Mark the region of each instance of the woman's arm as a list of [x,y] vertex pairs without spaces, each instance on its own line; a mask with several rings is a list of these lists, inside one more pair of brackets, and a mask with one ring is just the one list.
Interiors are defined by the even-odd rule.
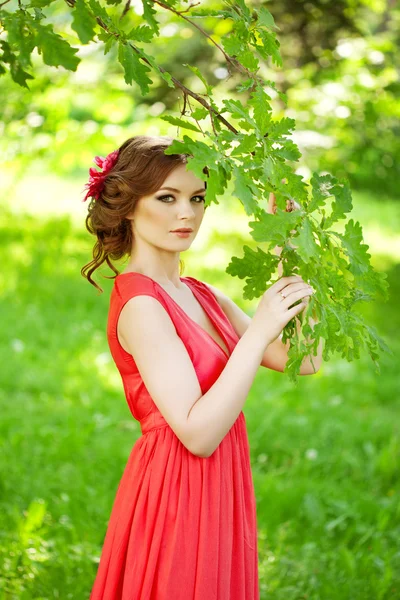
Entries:
[[157,299],[150,296],[140,295],[129,300],[122,309],[119,319],[121,331],[139,371],[148,392],[168,424],[182,443],[191,453],[203,458],[209,457],[214,451],[238,418],[250,389],[267,343],[253,327],[249,327],[236,345],[223,370],[213,385],[203,395],[195,369],[187,350],[167,312]]
[[[319,369],[322,363],[323,341],[321,338],[316,354],[313,354],[312,363],[311,361],[311,357],[306,357],[301,365],[310,370],[310,374],[315,373],[313,364]],[[268,213],[275,214],[277,205],[275,195],[271,192],[269,196],[269,200],[267,210]],[[291,212],[295,210],[299,210],[301,207],[296,201],[288,199],[286,203],[286,211]],[[318,323],[318,319],[316,318],[315,313],[313,313],[309,318],[309,324],[313,330],[314,325]],[[278,265],[278,276],[283,277],[283,266],[281,260]],[[299,335],[303,325],[297,319],[296,324],[296,330]],[[280,256],[283,248],[277,245],[274,249],[276,255]],[[282,345],[287,352],[289,350],[290,344],[288,339],[285,345],[281,342]],[[306,337],[305,339],[308,344],[312,344],[314,338],[310,337]],[[290,243],[289,246],[293,247]],[[305,299],[306,303],[309,302]]]
[[[241,337],[247,329],[251,321],[251,317],[244,312],[237,304],[217,288],[207,283],[207,284],[213,292],[217,300],[239,337]],[[284,344],[281,339],[282,335],[269,345],[264,352],[262,359],[261,366],[281,372],[283,372],[288,359],[288,353],[290,346],[289,339]],[[316,354],[312,356],[312,363],[310,356],[305,357],[300,367],[299,375],[308,375],[316,373],[320,369],[322,362],[323,340],[321,339]],[[274,194],[270,193],[267,212],[271,214],[276,214],[276,199]],[[287,206],[286,210],[289,212],[300,208],[300,206],[296,201],[287,200]],[[309,320],[310,326],[313,327],[318,321],[313,315]],[[283,269],[281,261],[278,266],[278,276],[281,278]],[[273,251],[279,256],[282,251],[282,247],[276,246]],[[301,324],[297,319],[296,324],[297,332],[300,332]],[[306,338],[307,342],[312,343],[312,338]],[[303,301],[307,302],[304,297]]]

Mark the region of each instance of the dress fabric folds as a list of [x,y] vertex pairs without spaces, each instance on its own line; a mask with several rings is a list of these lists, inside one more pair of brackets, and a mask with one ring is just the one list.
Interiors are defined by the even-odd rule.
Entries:
[[259,600],[256,504],[245,418],[242,410],[231,428],[211,456],[204,458],[192,454],[182,443],[161,414],[148,392],[132,356],[123,349],[117,337],[117,324],[120,311],[128,300],[137,295],[149,295],[157,298],[169,315],[190,356],[203,394],[213,385],[224,368],[239,338],[208,285],[192,277],[180,277],[181,281],[188,286],[229,350],[229,354],[177,304],[158,282],[140,273],[128,272],[116,276],[111,294],[107,328],[107,336],[111,354],[120,373],[127,402],[134,419],[139,421],[142,434],[134,444],[118,486],[105,536],[99,564],[89,600]]

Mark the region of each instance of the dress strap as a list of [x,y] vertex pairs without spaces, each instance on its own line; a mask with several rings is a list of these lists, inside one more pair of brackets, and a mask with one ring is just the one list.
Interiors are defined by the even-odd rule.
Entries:
[[214,293],[210,287],[204,282],[189,276],[182,278],[190,280],[190,282],[194,284],[196,288],[203,298],[204,298],[208,301],[211,301],[212,306],[220,313],[222,310],[216,297]]

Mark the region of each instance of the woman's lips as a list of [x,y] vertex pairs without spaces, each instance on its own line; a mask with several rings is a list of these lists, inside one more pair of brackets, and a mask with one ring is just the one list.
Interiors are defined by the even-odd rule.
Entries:
[[185,238],[190,236],[192,232],[193,231],[173,231],[171,232],[181,237],[185,237]]

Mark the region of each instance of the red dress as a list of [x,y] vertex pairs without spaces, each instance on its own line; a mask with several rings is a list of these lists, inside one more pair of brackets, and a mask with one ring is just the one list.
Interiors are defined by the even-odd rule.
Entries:
[[[242,410],[231,428],[211,456],[204,458],[192,454],[182,443],[165,420],[150,396],[131,355],[122,348],[117,337],[117,322],[121,309],[130,298],[142,294],[156,297],[168,313],[191,358],[203,393],[211,387],[224,368],[229,357],[217,342],[189,316],[156,281],[140,273],[128,272],[116,276],[111,294],[107,333],[111,353],[121,375],[126,398],[133,417],[139,421],[142,433],[133,446],[117,490],[108,525],[97,573],[89,600],[259,600],[256,506],[245,418]],[[192,277],[180,277],[181,281],[189,287],[225,343],[231,354],[239,338],[208,285]]]

